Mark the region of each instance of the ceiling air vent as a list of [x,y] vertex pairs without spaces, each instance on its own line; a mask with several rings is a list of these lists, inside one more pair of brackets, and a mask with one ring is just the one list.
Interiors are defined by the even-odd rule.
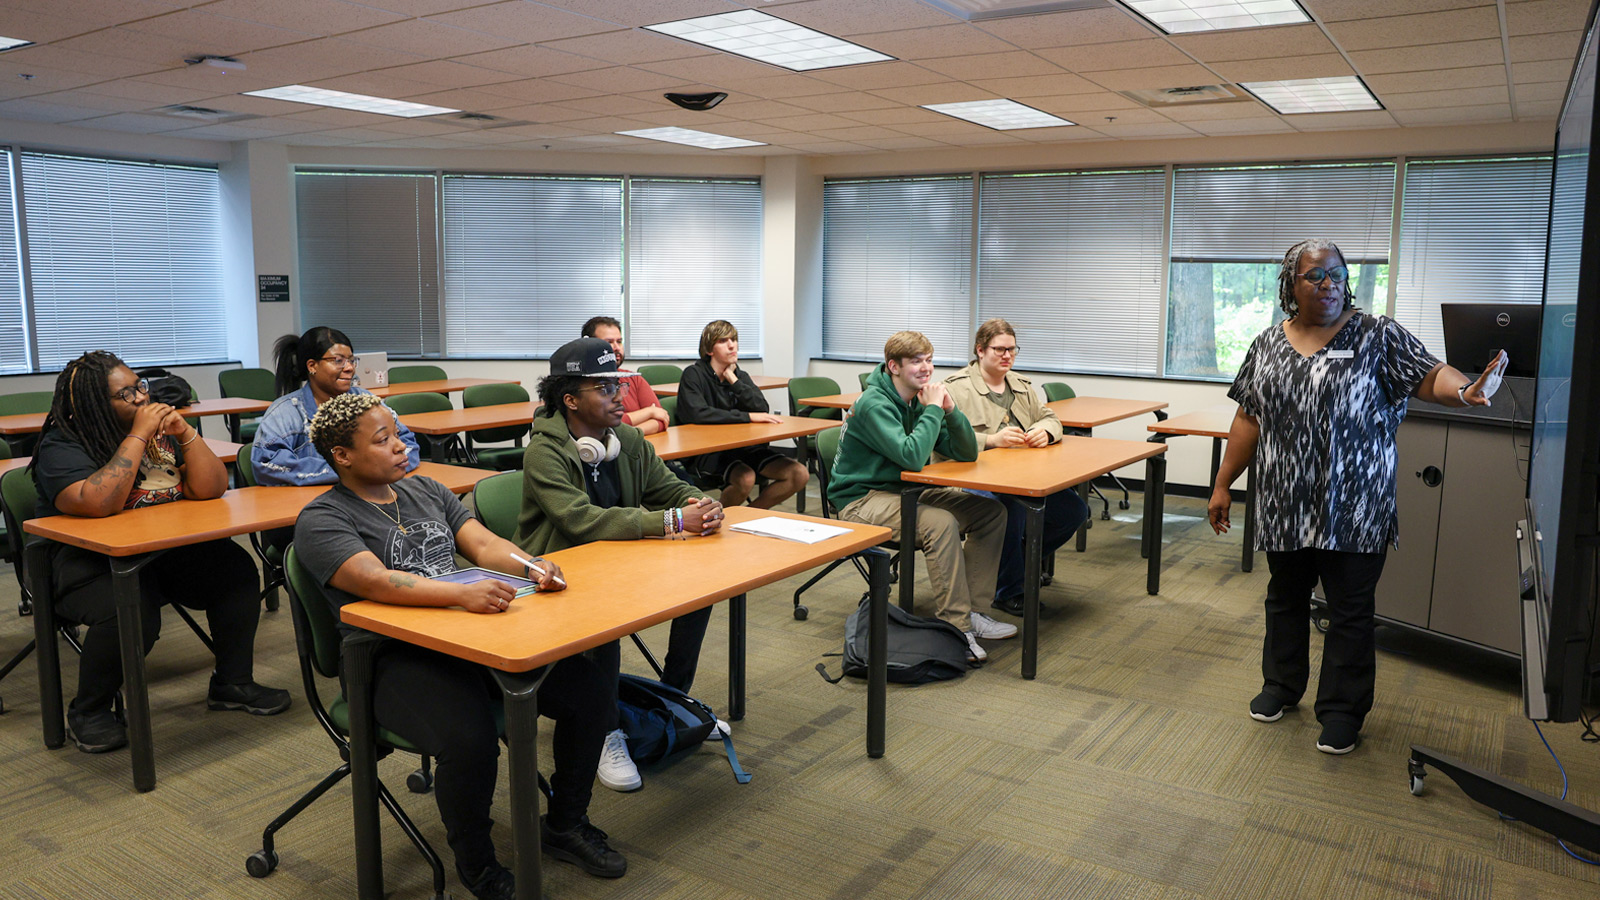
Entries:
[[221,110],[191,105],[173,105],[159,108],[160,113],[171,116],[215,122],[236,118],[241,114]]
[[482,113],[464,112],[450,117],[462,125],[475,130],[484,130],[526,125],[532,124],[524,120],[513,120]]
[[1149,107],[1157,108],[1177,106],[1241,101],[1250,99],[1248,94],[1231,85],[1201,85],[1160,89],[1121,91],[1122,95]]

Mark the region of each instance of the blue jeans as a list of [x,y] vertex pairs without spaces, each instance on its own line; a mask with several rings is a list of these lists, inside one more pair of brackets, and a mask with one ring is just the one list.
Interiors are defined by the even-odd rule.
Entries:
[[[995,498],[1004,504],[1008,514],[1005,538],[1001,556],[995,598],[1004,599],[1021,595],[1024,589],[1026,508],[1018,498],[996,493]],[[1087,505],[1073,487],[1045,497],[1044,526],[1042,559],[1052,555],[1068,542],[1090,514]]]

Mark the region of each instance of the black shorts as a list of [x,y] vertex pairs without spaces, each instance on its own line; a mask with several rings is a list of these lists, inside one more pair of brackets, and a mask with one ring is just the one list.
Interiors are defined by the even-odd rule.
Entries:
[[688,466],[701,481],[712,481],[725,485],[731,481],[730,474],[733,467],[739,464],[746,465],[758,474],[769,464],[792,459],[787,455],[765,443],[703,455],[687,460]]

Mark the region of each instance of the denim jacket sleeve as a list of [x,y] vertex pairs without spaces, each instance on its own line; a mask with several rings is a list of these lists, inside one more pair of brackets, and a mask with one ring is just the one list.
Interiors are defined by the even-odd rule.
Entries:
[[[307,433],[307,426],[314,411],[308,389],[303,388],[274,401],[261,419],[252,449],[250,461],[258,484],[281,486],[332,484],[338,481],[337,475],[317,451]],[[397,434],[407,446],[408,471],[415,470],[421,461],[416,436],[396,417]]]

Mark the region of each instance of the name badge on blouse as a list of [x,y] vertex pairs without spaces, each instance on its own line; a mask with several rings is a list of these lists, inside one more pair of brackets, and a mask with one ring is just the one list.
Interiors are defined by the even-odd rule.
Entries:
[[1353,359],[1354,355],[1354,351],[1349,349],[1338,350],[1328,350],[1327,357],[1330,359]]

